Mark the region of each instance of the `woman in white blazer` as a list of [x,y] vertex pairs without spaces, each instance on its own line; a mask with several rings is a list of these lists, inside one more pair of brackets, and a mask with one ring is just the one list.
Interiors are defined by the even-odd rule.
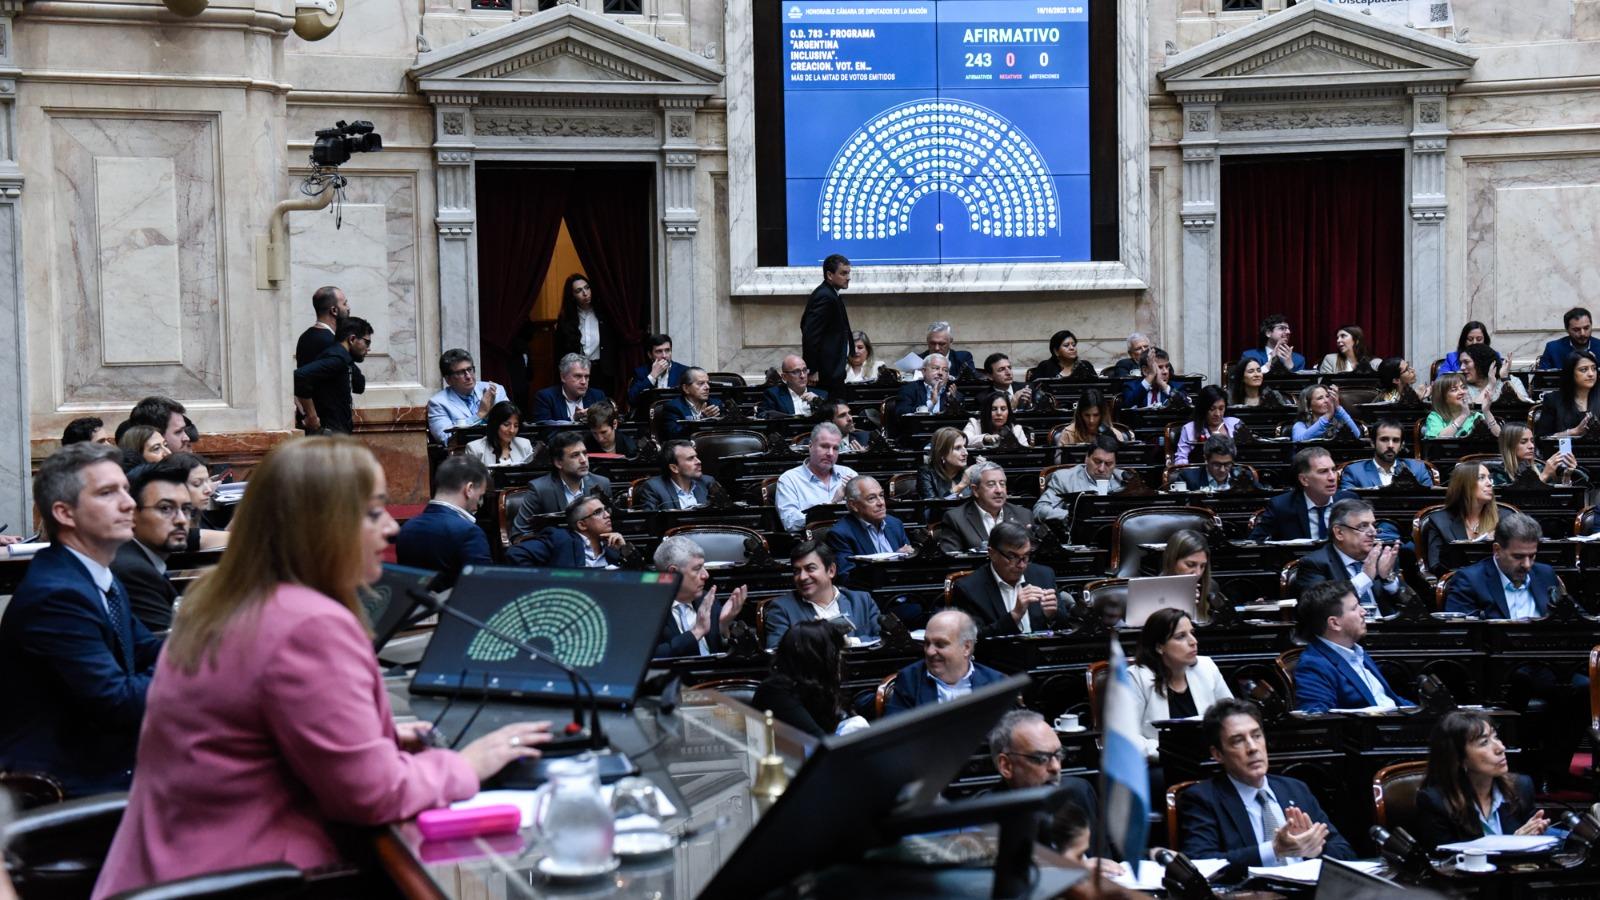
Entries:
[[1146,756],[1154,760],[1158,755],[1158,733],[1153,722],[1202,715],[1218,700],[1233,696],[1215,663],[1208,658],[1199,655],[1193,620],[1187,612],[1171,607],[1154,612],[1147,620],[1140,635],[1134,665],[1129,669],[1136,686],[1136,700]]

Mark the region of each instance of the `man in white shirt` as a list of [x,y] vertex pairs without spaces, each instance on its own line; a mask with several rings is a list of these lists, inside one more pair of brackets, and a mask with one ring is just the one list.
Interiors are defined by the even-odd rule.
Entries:
[[446,350],[441,356],[439,366],[446,386],[430,398],[427,405],[427,421],[430,435],[435,442],[447,443],[449,429],[484,423],[490,408],[506,394],[500,386],[492,382],[478,381],[473,356],[462,348]]
[[1000,672],[975,662],[974,653],[978,632],[977,625],[969,615],[961,610],[950,609],[938,612],[929,619],[925,630],[923,659],[900,670],[884,710],[886,716],[928,704],[949,702],[1005,677]]
[[535,393],[531,417],[534,422],[580,422],[585,415],[587,408],[605,399],[605,392],[590,386],[590,364],[581,354],[569,353],[561,359],[559,365],[560,383],[545,388]]
[[1301,592],[1321,582],[1348,580],[1364,611],[1370,617],[1389,612],[1398,596],[1401,583],[1397,566],[1398,548],[1394,542],[1378,543],[1375,511],[1365,500],[1345,499],[1334,503],[1328,513],[1330,536],[1328,543],[1303,557],[1297,567],[1296,589]]
[[940,354],[932,354],[924,359],[921,380],[903,385],[897,395],[896,408],[897,415],[935,415],[960,412],[962,403],[950,375],[949,361]]
[[743,585],[730,592],[725,600],[719,601],[716,588],[706,589],[710,578],[706,568],[703,549],[689,537],[678,535],[665,538],[653,554],[656,570],[680,578],[673,606],[660,634],[654,654],[655,658],[708,655],[723,652],[732,623],[736,620],[748,595]]
[[1119,443],[1114,436],[1097,435],[1084,463],[1067,469],[1061,469],[1052,474],[1043,493],[1033,508],[1034,518],[1053,523],[1065,523],[1070,514],[1075,495],[1082,492],[1115,493],[1123,491],[1128,473],[1117,468],[1117,454]]
[[807,461],[783,473],[777,483],[775,502],[782,527],[787,531],[798,532],[805,526],[806,510],[814,506],[841,502],[845,483],[857,474],[853,469],[837,464],[842,436],[837,426],[829,422],[822,422],[812,429]]
[[693,441],[675,440],[667,443],[662,449],[662,474],[651,478],[639,487],[635,500],[637,506],[647,511],[697,508],[708,504],[712,480],[702,474],[703,468]]
[[989,564],[954,582],[951,589],[951,605],[968,613],[978,622],[981,636],[986,638],[1040,632],[1050,629],[1055,624],[1058,610],[1055,573],[1048,567],[1032,562],[1035,548],[1025,528],[1002,522],[991,532],[988,552]]
[[950,554],[985,550],[988,546],[990,534],[996,525],[1006,523],[1027,527],[1033,523],[1033,516],[1027,509],[1008,502],[1008,479],[1003,467],[991,461],[984,461],[969,467],[969,477],[972,487],[972,498],[958,507],[946,511],[939,525],[939,544],[941,549]]

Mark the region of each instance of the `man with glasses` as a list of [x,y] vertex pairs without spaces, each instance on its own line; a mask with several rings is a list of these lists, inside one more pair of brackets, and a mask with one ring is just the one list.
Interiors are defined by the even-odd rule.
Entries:
[[[1038,841],[1060,852],[1065,851],[1067,842],[1061,839],[1063,829],[1055,824],[1063,820],[1090,822],[1096,821],[1097,802],[1095,790],[1088,780],[1077,776],[1063,776],[1061,771],[1066,754],[1058,735],[1044,717],[1035,711],[1020,709],[1007,712],[989,733],[987,740],[991,757],[1005,789],[1016,790],[1046,786],[1062,786],[1068,793],[1066,804],[1054,814],[1041,814]],[[1081,861],[1087,868],[1098,868],[1105,877],[1115,877],[1124,873],[1122,865],[1114,860],[1102,860],[1086,856]],[[1080,839],[1092,847],[1089,834]]]
[[819,388],[814,390],[808,386],[810,370],[801,356],[790,354],[783,358],[780,370],[781,384],[772,386],[764,392],[761,403],[761,414],[765,417],[787,416],[794,417],[809,417],[812,413],[812,404],[828,396],[827,391]]
[[951,605],[968,613],[979,624],[980,636],[985,638],[1042,632],[1055,627],[1058,611],[1055,573],[1047,567],[1032,562],[1034,547],[1026,529],[1014,524],[1002,523],[995,526],[989,537],[989,564],[954,582],[951,591]]
[[172,553],[184,550],[187,546],[190,524],[196,516],[187,484],[188,470],[183,466],[164,461],[153,465],[136,467],[130,490],[136,504],[133,520],[133,538],[119,548],[111,566],[112,572],[126,589],[133,615],[154,633],[170,629],[178,593],[167,578],[167,560]]
[[853,556],[889,553],[911,553],[912,549],[903,523],[887,511],[887,496],[879,481],[872,476],[858,475],[847,482],[843,493],[850,512],[838,520],[828,531],[826,542],[837,558],[839,579],[846,580],[853,566]]
[[464,349],[454,348],[444,352],[440,358],[439,367],[446,386],[431,397],[427,405],[427,419],[430,436],[437,443],[447,443],[449,429],[483,424],[491,407],[506,395],[503,389],[495,383],[477,380],[473,356]]
[[972,498],[955,508],[947,510],[939,526],[939,541],[941,549],[950,554],[985,550],[989,545],[991,532],[998,524],[1009,524],[1026,528],[1032,524],[1033,516],[1027,509],[1008,502],[1008,483],[1005,471],[998,463],[984,461],[971,467]]
[[1365,614],[1370,617],[1391,612],[1399,593],[1401,581],[1397,569],[1398,547],[1395,542],[1379,543],[1374,508],[1364,500],[1346,499],[1333,504],[1329,516],[1331,538],[1325,545],[1301,558],[1296,575],[1296,593],[1302,592],[1314,585],[1330,581],[1349,581]]
[[565,509],[565,526],[550,528],[535,538],[514,544],[506,551],[506,562],[511,565],[558,568],[618,568],[623,564],[628,548],[623,535],[612,530],[611,510],[601,494],[588,494],[575,500]]
[[1188,490],[1200,492],[1247,491],[1260,491],[1264,489],[1247,468],[1234,464],[1238,449],[1233,439],[1225,434],[1218,433],[1208,436],[1201,448],[1206,463],[1202,468],[1189,467],[1178,470],[1175,474],[1179,480]]
[[1340,487],[1344,490],[1390,487],[1397,472],[1402,468],[1408,469],[1422,487],[1433,487],[1434,483],[1426,465],[1416,460],[1398,458],[1404,444],[1404,430],[1398,421],[1386,419],[1378,421],[1371,431],[1375,452],[1373,459],[1354,461],[1345,466],[1340,481]]
[[898,673],[884,709],[885,716],[910,710],[920,706],[951,701],[1004,678],[998,671],[977,663],[973,657],[978,633],[977,626],[971,616],[959,610],[943,610],[930,618],[926,626],[922,660],[902,668]]
[[373,328],[365,319],[350,317],[340,321],[335,333],[336,341],[315,360],[296,369],[293,376],[295,397],[312,402],[304,418],[307,434],[353,434],[353,395],[364,393],[365,379],[358,364],[364,360],[371,349]]

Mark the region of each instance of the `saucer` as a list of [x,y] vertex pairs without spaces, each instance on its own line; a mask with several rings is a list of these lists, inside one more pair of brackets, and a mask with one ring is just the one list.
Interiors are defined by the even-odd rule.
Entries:
[[1072,734],[1084,732],[1088,730],[1086,726],[1080,725],[1074,728],[1066,728],[1056,727],[1053,729],[1059,733],[1068,734]]
[[1476,874],[1483,874],[1496,872],[1497,868],[1494,864],[1488,863],[1482,868],[1469,868],[1459,865],[1455,865],[1455,871],[1459,873]]
[[678,842],[675,836],[660,831],[648,830],[618,832],[614,837],[613,851],[618,857],[639,858],[653,856],[668,852],[674,849]]
[[536,866],[539,872],[552,882],[576,882],[589,880],[604,876],[616,871],[622,863],[618,857],[613,856],[606,862],[596,867],[575,867],[558,864],[550,857],[541,858]]

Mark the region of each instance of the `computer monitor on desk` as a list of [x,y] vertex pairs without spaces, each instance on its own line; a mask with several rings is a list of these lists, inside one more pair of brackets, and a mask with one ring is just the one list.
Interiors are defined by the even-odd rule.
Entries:
[[1151,615],[1163,608],[1176,608],[1185,612],[1192,620],[1197,618],[1197,588],[1199,575],[1182,575],[1146,577],[1136,577],[1129,580],[1124,621],[1129,627],[1142,627]]

